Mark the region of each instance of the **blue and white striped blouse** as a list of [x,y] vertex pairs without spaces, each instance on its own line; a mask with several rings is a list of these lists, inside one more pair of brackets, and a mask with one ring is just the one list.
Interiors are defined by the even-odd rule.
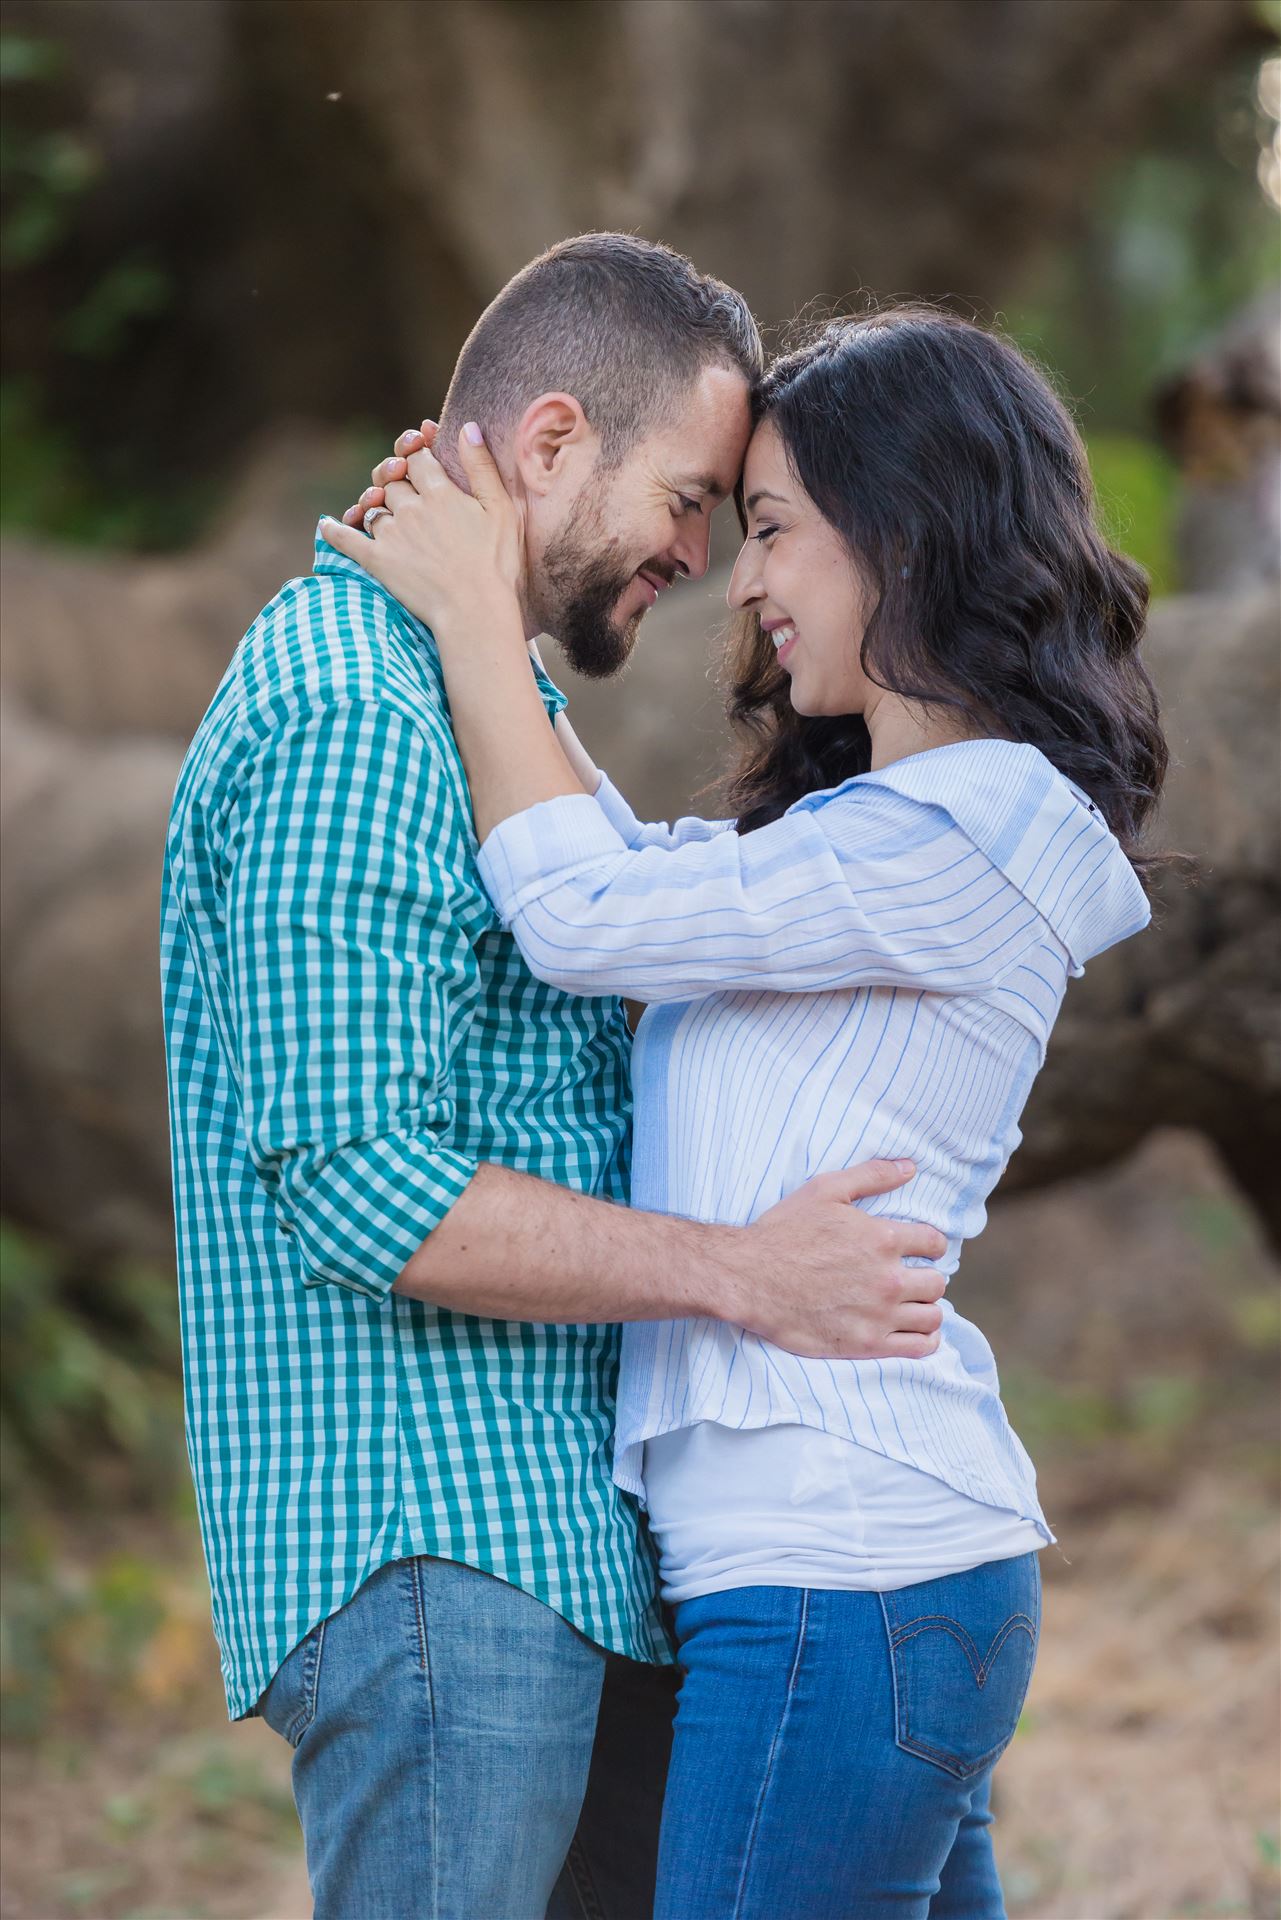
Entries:
[[[877,1156],[911,1156],[919,1170],[909,1186],[863,1203],[869,1212],[931,1223],[949,1240],[941,1271],[954,1272],[963,1242],[983,1229],[986,1201],[1020,1139],[1018,1122],[1066,988],[1087,960],[1145,926],[1150,914],[1139,880],[1096,808],[1032,746],[990,739],[929,750],[800,800],[778,820],[743,837],[702,819],[643,826],[607,782],[594,797],[560,797],[502,822],[480,850],[481,877],[535,975],[583,995],[625,993],[648,1002],[634,1047],[635,1138],[632,1201],[637,1208],[745,1225],[811,1176]],[[614,1473],[620,1486],[641,1495],[644,1441],[705,1420],[739,1428],[798,1423],[840,1436],[934,1476],[968,1497],[1018,1513],[1050,1536],[1037,1502],[1034,1469],[1002,1410],[993,1355],[985,1337],[945,1301],[942,1346],[926,1360],[803,1360],[741,1330],[707,1319],[628,1325],[623,1337]]]

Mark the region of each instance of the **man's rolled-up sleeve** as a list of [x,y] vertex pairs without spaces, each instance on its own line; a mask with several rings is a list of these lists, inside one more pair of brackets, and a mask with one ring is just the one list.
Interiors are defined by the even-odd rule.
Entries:
[[232,1037],[252,1161],[273,1202],[281,1230],[295,1238],[307,1286],[337,1284],[378,1299],[386,1294],[414,1251],[447,1214],[476,1172],[477,1161],[449,1143],[454,1115],[453,1062],[475,1001],[477,964],[459,920],[468,852],[467,831],[431,730],[372,697],[334,701],[284,718],[259,745],[235,791],[222,846]]

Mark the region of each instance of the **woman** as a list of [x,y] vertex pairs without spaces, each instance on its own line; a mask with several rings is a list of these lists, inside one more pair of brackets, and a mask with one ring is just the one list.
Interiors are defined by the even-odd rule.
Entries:
[[[474,497],[453,488],[426,452],[412,463],[427,510],[394,484],[374,544],[329,523],[329,535],[434,628],[472,793],[485,882],[535,974],[586,993],[627,993],[649,1003],[636,1035],[634,1204],[713,1220],[745,1222],[811,1176],[873,1154],[913,1159],[915,1179],[871,1210],[927,1221],[948,1236],[950,1273],[1004,1167],[1070,973],[1148,921],[1145,894],[1131,857],[1160,790],[1166,758],[1150,684],[1137,656],[1147,600],[1142,577],[1096,531],[1085,454],[1063,407],[1014,348],[980,329],[929,311],[905,309],[830,326],[765,377],[740,492],[745,537],[728,596],[742,616],[731,707],[748,740],[730,788],[736,819],[643,826],[569,735],[546,728],[515,602],[515,518],[474,428],[459,443]],[[810,1361],[713,1322],[628,1326],[622,1347],[615,1477],[647,1504],[684,1667],[660,1857],[659,1920],[905,1915],[987,1920],[1004,1912],[988,1829],[991,1770],[1015,1730],[1040,1631],[1038,1549],[1050,1540],[1029,1461],[1002,1412],[991,1348],[947,1305],[940,1349],[923,1360]]]

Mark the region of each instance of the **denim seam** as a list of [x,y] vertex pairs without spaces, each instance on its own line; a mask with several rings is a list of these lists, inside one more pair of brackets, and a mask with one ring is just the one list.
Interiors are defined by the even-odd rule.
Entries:
[[431,1878],[429,1913],[425,1920],[439,1920],[440,1902],[438,1830],[437,1759],[435,1748],[436,1720],[434,1689],[425,1601],[422,1580],[422,1556],[415,1556],[408,1561],[419,1647],[419,1665],[423,1674],[427,1700],[430,1753],[427,1771],[428,1780]]
[[735,1898],[732,1920],[741,1920],[749,1873],[776,1756],[787,1721],[804,1652],[809,1612],[810,1590],[801,1589],[801,1607],[794,1652],[783,1709],[771,1743],[746,1845]]
[[298,1712],[289,1726],[286,1736],[290,1745],[296,1748],[316,1717],[320,1667],[326,1622],[322,1621],[304,1646],[303,1652],[301,1698]]
[[578,1905],[580,1920],[607,1920],[606,1910],[601,1903],[588,1860],[576,1835],[570,1845],[565,1864],[570,1885]]
[[983,1688],[1004,1645],[1013,1632],[1023,1629],[1035,1644],[1035,1623],[1026,1614],[1016,1614],[1009,1617],[990,1646],[986,1658],[978,1658],[975,1643],[960,1625],[945,1616],[923,1617],[909,1628],[895,1633],[892,1644],[895,1651],[912,1639],[926,1632],[941,1631],[949,1633],[965,1651],[979,1689]]

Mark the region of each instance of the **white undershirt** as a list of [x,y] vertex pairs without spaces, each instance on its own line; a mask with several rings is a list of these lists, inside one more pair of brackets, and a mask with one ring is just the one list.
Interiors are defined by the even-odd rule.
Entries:
[[1037,1527],[1014,1512],[971,1499],[936,1478],[838,1436],[796,1424],[734,1429],[706,1421],[647,1440],[644,1451],[644,1481],[650,1524],[660,1552],[663,1596],[669,1604],[736,1587],[760,1585],[886,1591],[1039,1549],[1046,1541]]

